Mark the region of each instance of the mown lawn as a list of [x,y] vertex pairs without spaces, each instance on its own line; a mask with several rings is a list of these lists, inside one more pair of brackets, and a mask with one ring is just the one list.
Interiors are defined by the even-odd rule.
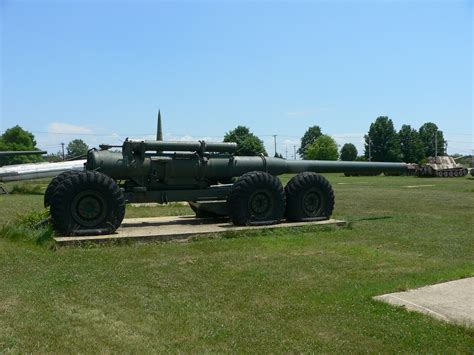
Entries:
[[[385,352],[472,353],[474,349],[474,330],[440,322],[429,317],[373,301],[372,296],[474,275],[474,178],[424,179],[412,177],[344,177],[334,174],[328,175],[337,193],[334,217],[349,220],[349,228],[310,228],[244,232],[186,242],[75,247],[52,250],[29,243],[0,238],[0,352],[165,352]],[[36,210],[42,207],[42,195],[10,195],[0,197],[0,223],[4,223],[17,211]],[[185,206],[174,205],[170,207],[129,207],[127,217],[144,215],[187,214],[191,211]]]

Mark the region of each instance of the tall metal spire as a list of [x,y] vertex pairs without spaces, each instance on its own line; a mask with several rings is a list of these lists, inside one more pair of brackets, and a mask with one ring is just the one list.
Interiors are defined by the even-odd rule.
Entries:
[[158,113],[157,124],[157,129],[156,140],[158,141],[162,141],[163,139],[162,125],[160,109]]

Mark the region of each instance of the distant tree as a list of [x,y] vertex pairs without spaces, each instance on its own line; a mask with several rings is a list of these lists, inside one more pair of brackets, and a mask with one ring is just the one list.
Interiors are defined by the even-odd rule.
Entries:
[[243,126],[239,126],[232,130],[226,133],[224,137],[224,142],[233,142],[237,143],[237,150],[236,155],[241,156],[255,156],[261,154],[267,155],[263,142],[257,136],[250,132],[249,128]]
[[353,161],[357,158],[358,152],[354,144],[349,143],[345,143],[341,149],[340,154],[340,159],[343,161]]
[[66,150],[67,150],[67,157],[68,159],[72,159],[76,158],[79,159],[84,158],[84,157],[87,153],[89,149],[88,145],[82,140],[80,139],[75,139],[68,143]]
[[[0,151],[19,151],[38,150],[36,146],[36,142],[33,134],[25,130],[18,125],[6,130],[0,137]],[[31,163],[43,161],[43,158],[39,155],[18,155],[20,156],[4,157],[0,158],[0,166],[5,165]]]
[[363,155],[359,155],[361,156],[357,156],[355,160],[356,161],[367,161],[367,158]]
[[424,153],[423,144],[421,140],[418,132],[409,125],[403,125],[398,133],[400,144],[400,149],[403,162],[416,163],[420,163],[424,157]]
[[283,155],[280,153],[275,153],[274,157],[283,159]]
[[325,135],[321,135],[319,138],[307,147],[306,154],[306,158],[312,160],[337,160],[339,156],[337,143],[334,139],[329,136]]
[[369,159],[369,143],[371,151],[372,161],[380,161],[395,162],[401,160],[400,145],[397,133],[394,128],[392,120],[385,116],[380,116],[370,126],[369,132],[365,137],[365,157]]
[[423,145],[424,153],[425,157],[434,156],[435,154],[435,135],[437,135],[437,151],[438,155],[445,155],[445,147],[446,141],[444,140],[444,136],[442,131],[438,130],[438,126],[431,122],[429,122],[422,125],[419,130],[419,136]]
[[309,146],[317,140],[322,134],[321,128],[320,127],[315,125],[316,126],[309,127],[301,139],[301,143],[300,147],[297,151],[297,152],[302,158],[303,159],[310,159],[306,157],[306,153]]

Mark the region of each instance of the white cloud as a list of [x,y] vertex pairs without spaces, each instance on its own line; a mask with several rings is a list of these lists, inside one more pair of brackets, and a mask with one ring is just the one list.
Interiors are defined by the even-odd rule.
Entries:
[[223,137],[213,136],[194,136],[187,134],[189,135],[181,135],[165,134],[165,140],[176,141],[198,141],[202,140],[208,142],[221,142],[223,141]]
[[296,145],[298,148],[300,144],[300,142],[299,138],[298,140],[294,139],[285,139],[283,142],[283,146],[291,146]]
[[79,126],[65,123],[57,122],[53,122],[48,125],[48,132],[54,134],[88,134],[92,133],[92,130],[87,127],[83,126]]
[[50,153],[56,153],[62,149],[61,143],[67,144],[74,139],[82,139],[90,147],[96,147],[102,143],[106,143],[117,144],[120,140],[116,133],[105,134],[103,135],[98,134],[89,127],[70,124],[62,122],[50,122],[47,127],[47,134],[42,134],[37,137],[38,147],[45,149]]

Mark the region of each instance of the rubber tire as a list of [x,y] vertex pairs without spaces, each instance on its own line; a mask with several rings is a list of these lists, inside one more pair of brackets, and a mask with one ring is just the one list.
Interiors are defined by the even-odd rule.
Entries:
[[[290,221],[300,221],[309,220],[315,218],[324,218],[328,219],[331,215],[333,211],[335,203],[334,191],[327,179],[322,176],[312,172],[303,172],[293,177],[286,185],[285,190],[287,203],[286,210],[286,218]],[[322,197],[323,201],[321,205],[313,215],[303,208],[304,195],[311,189],[316,190],[318,194]]]
[[[90,231],[95,234],[111,234],[120,226],[125,214],[125,202],[123,194],[121,190],[113,179],[101,173],[93,171],[86,171],[71,175],[60,184],[56,189],[51,200],[51,215],[53,225],[56,231],[64,235],[86,234]],[[73,215],[73,201],[78,194],[85,191],[91,191],[100,195],[105,203],[106,210],[99,220],[93,225],[85,226],[75,219]]]
[[68,170],[58,175],[52,179],[47,188],[44,195],[44,207],[46,208],[50,206],[51,204],[51,200],[55,190],[63,181],[73,174],[79,173],[79,171],[73,170]]
[[[230,217],[234,225],[240,226],[251,225],[267,225],[280,223],[284,216],[286,199],[283,187],[279,179],[273,175],[260,171],[254,171],[242,175],[233,185],[227,201],[230,213]],[[249,203],[252,196],[257,190],[264,191],[272,198],[270,209],[265,214],[265,216],[257,216],[253,214],[249,207]]]

